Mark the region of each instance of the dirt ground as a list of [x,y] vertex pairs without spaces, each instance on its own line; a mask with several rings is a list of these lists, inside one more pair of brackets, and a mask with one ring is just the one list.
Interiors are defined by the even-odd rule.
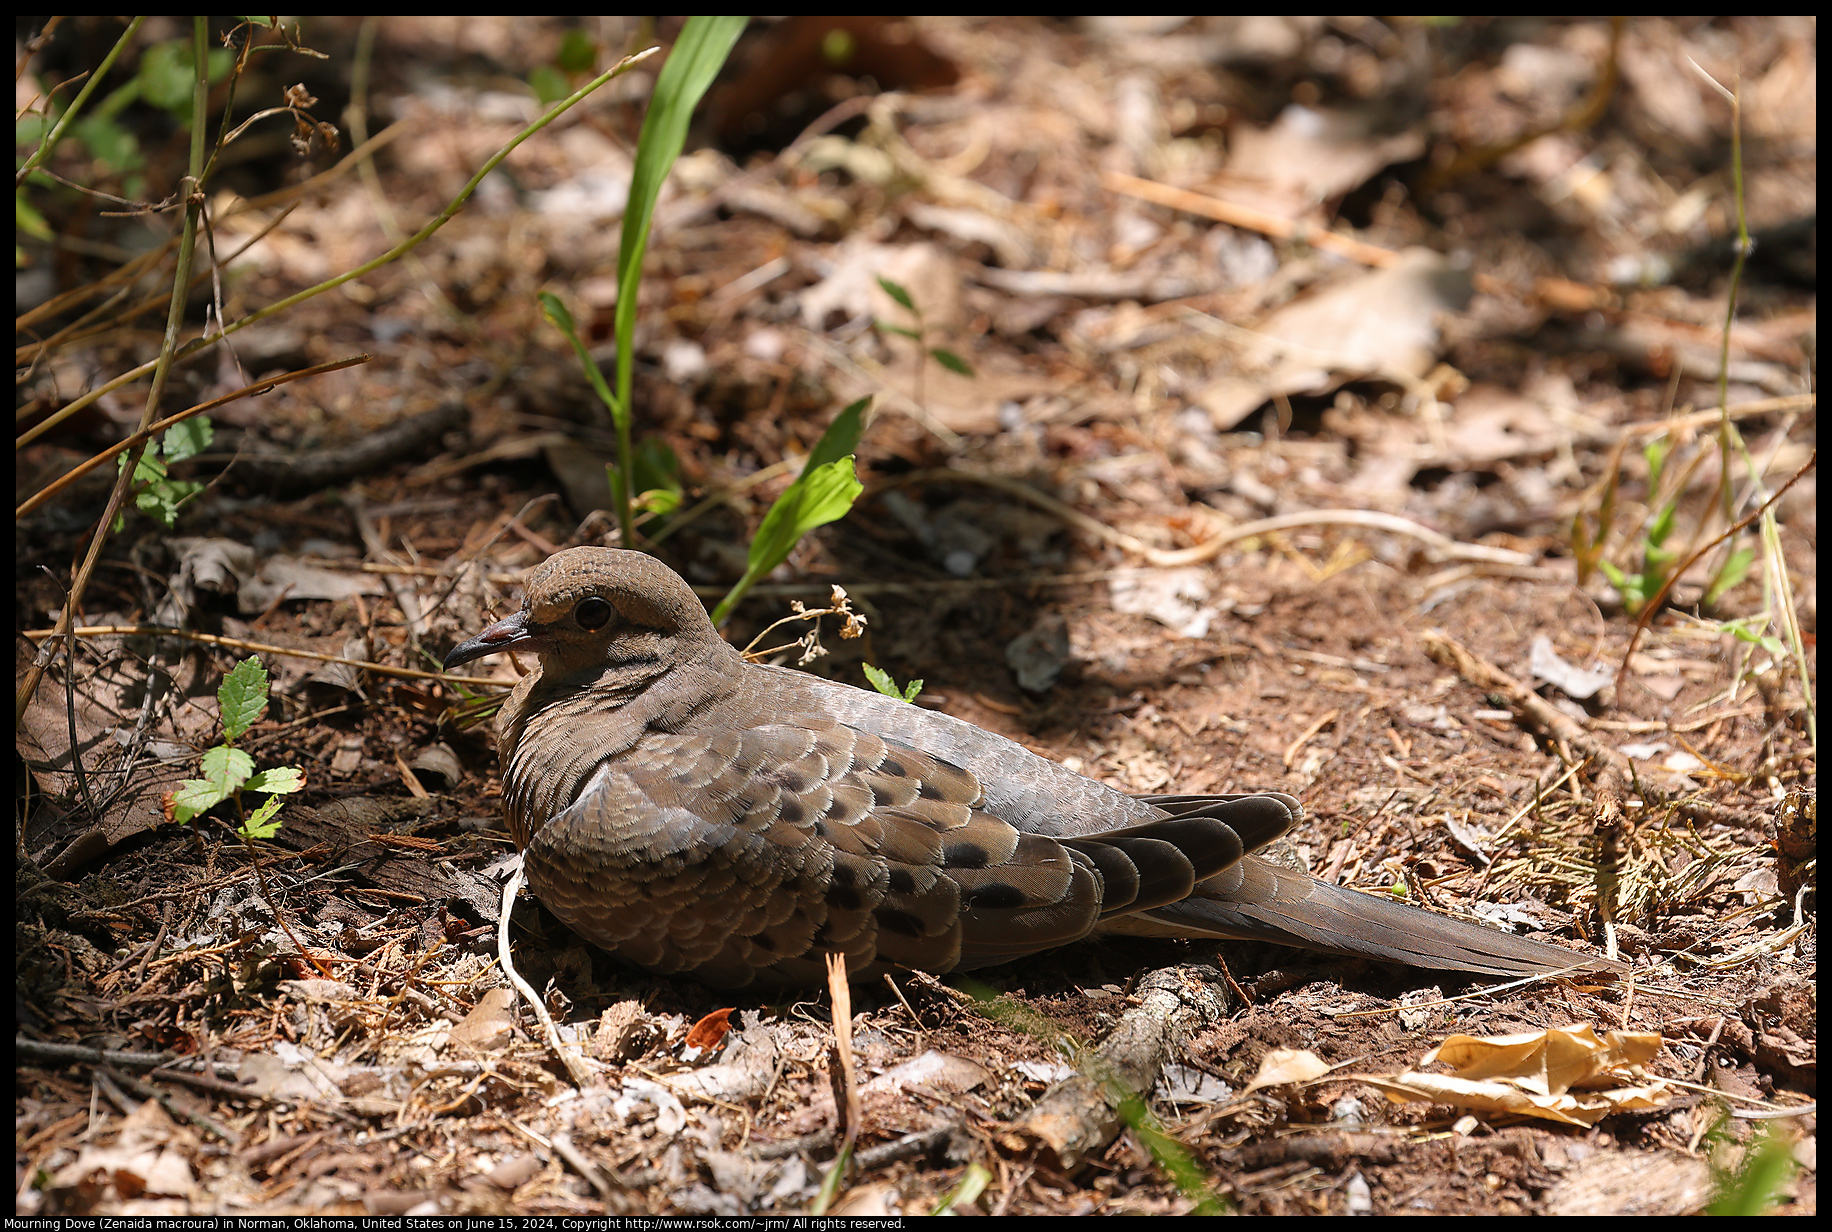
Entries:
[[[622,190],[653,63],[523,143],[413,255],[292,307],[174,369],[161,415],[307,364],[370,359],[215,411],[215,443],[173,473],[205,485],[169,530],[137,512],[107,539],[78,606],[76,648],[32,672],[109,499],[112,462],[25,508],[18,522],[18,730],[16,1204],[17,1214],[806,1214],[846,1137],[856,1146],[832,1213],[1670,1213],[1697,1213],[1728,1192],[1799,1215],[1816,1212],[1815,21],[1796,18],[1466,21],[953,18],[757,22],[713,92],[659,208],[640,296],[633,431],[677,456],[686,499],[655,551],[714,599],[736,579],[761,516],[843,404],[872,395],[852,513],[806,538],[725,629],[736,644],[839,583],[869,624],[809,668],[855,685],[874,663],[937,707],[1129,792],[1289,791],[1309,813],[1285,855],[1325,878],[1623,958],[1632,976],[1547,978],[1517,986],[1246,944],[1090,941],[966,980],[916,975],[852,989],[853,1090],[838,1076],[831,999],[721,993],[619,967],[523,895],[509,929],[517,961],[590,1076],[577,1086],[495,960],[505,833],[494,744],[470,688],[436,676],[442,654],[517,604],[519,575],[562,546],[616,541],[604,471],[614,434],[536,293],[559,295],[608,366]],[[193,297],[191,335],[214,300],[232,321],[372,259],[434,217],[539,111],[527,83],[583,34],[600,61],[678,33],[530,18],[324,19],[302,32],[323,61],[277,51],[242,88],[251,108],[300,79],[342,134],[338,153],[250,137],[209,188],[221,277]],[[40,204],[66,241],[23,247],[18,496],[26,501],[137,425],[144,381],[40,430],[52,412],[157,353],[157,314],[84,331],[53,297],[95,282],[175,228],[69,193]],[[1617,1104],[1532,1115],[1439,1086],[1393,1095],[1444,1041],[1558,1029],[1660,1040],[1592,1083]],[[272,674],[272,700],[239,744],[261,766],[304,770],[273,838],[242,844],[225,807],[179,827],[166,798],[221,738],[217,686],[250,653]],[[70,23],[33,56],[21,99],[94,65],[120,30],[98,20]],[[1721,364],[1735,222],[1730,105],[1687,61],[1741,90],[1741,175],[1755,247]],[[184,142],[140,115],[141,200],[174,191]],[[1703,549],[1645,622],[1622,598],[1637,576]],[[100,175],[79,142],[53,168],[74,184]],[[344,110],[360,77],[367,128],[352,133]],[[955,373],[887,324],[967,361]],[[919,319],[878,289],[879,276],[906,287]],[[1723,448],[1726,405],[1745,447]]]

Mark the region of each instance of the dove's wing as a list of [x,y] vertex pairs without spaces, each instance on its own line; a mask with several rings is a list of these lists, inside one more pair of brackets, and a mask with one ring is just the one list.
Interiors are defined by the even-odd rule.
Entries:
[[1085,937],[1102,919],[1177,903],[1201,881],[1231,866],[1267,829],[1289,826],[1291,813],[1270,797],[1247,797],[1099,834],[1059,839],[1029,832],[988,811],[976,776],[905,744],[837,723],[820,726],[770,723],[707,737],[654,733],[589,775],[573,803],[534,826],[525,850],[529,881],[537,896],[581,936],[653,971],[687,971],[710,983],[737,987],[759,977],[797,983],[819,982],[824,952],[842,952],[855,972],[906,966],[940,973],[1004,962]]

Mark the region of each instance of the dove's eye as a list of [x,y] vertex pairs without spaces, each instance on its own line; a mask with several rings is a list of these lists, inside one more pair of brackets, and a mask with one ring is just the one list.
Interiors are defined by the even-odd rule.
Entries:
[[575,608],[575,618],[580,627],[587,631],[597,631],[609,622],[613,614],[612,604],[602,598],[594,596],[583,599]]

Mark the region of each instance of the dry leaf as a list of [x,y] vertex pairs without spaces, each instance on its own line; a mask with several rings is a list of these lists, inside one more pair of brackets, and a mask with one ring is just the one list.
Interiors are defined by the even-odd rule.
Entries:
[[1264,1087],[1308,1082],[1330,1072],[1331,1067],[1315,1054],[1305,1050],[1275,1049],[1264,1055],[1259,1071],[1243,1090],[1243,1095]]
[[1507,1112],[1576,1125],[1593,1125],[1614,1111],[1658,1108],[1666,1103],[1667,1087],[1659,1079],[1649,1080],[1639,1068],[1656,1055],[1664,1042],[1656,1033],[1608,1032],[1600,1039],[1589,1026],[1573,1027],[1487,1038],[1455,1034],[1423,1057],[1421,1065],[1440,1061],[1459,1070],[1455,1076],[1408,1072],[1393,1076],[1358,1075],[1398,1102],[1424,1101],[1489,1112]]

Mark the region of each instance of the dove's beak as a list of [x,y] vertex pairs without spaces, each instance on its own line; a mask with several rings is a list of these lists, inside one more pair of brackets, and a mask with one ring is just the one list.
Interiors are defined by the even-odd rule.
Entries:
[[487,627],[475,636],[452,649],[443,661],[443,670],[448,672],[457,666],[535,640],[535,630],[526,612],[518,612]]

